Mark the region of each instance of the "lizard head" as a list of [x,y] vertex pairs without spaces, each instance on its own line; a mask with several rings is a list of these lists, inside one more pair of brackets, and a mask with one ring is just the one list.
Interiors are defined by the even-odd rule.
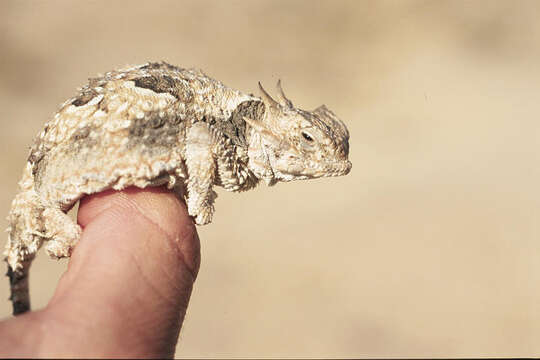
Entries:
[[349,134],[345,125],[336,115],[323,105],[312,111],[308,111],[296,108],[283,92],[280,81],[277,82],[278,101],[274,100],[263,88],[259,82],[262,101],[265,107],[264,113],[260,119],[245,119],[252,129],[248,152],[250,160],[250,169],[270,186],[278,181],[287,181],[332,176],[346,175],[351,170],[351,163],[348,159],[349,147]]

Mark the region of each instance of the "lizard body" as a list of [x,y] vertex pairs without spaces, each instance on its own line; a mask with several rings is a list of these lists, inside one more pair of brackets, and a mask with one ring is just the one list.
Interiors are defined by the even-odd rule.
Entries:
[[35,254],[44,243],[47,253],[54,258],[69,257],[81,234],[81,228],[65,214],[83,196],[112,188],[118,190],[131,186],[141,187],[166,185],[186,200],[189,213],[199,225],[211,223],[216,195],[212,186],[221,186],[229,191],[244,191],[255,187],[261,180],[270,185],[282,181],[344,175],[350,171],[348,132],[344,124],[324,105],[312,111],[297,109],[285,96],[278,81],[278,101],[274,100],[260,85],[261,98],[232,89],[194,69],[183,69],[163,62],[147,64],[109,72],[100,77],[90,79],[74,98],[68,99],[35,139],[9,215],[8,241],[5,252],[15,315],[29,310],[28,271]]

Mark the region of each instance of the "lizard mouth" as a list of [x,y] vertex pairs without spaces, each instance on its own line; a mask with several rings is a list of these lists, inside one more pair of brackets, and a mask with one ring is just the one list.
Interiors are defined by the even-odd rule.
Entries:
[[331,162],[326,164],[321,167],[320,164],[314,164],[313,170],[310,175],[315,178],[318,177],[330,177],[341,176],[345,175],[349,173],[352,167],[352,163],[348,160],[343,160],[345,161]]
[[352,168],[352,164],[348,159],[343,161],[331,162],[322,165],[317,162],[308,163],[304,165],[298,164],[294,164],[297,166],[291,166],[289,165],[285,171],[278,171],[282,176],[286,174],[285,178],[291,177],[290,180],[310,179],[324,177],[329,177],[342,176],[348,174]]
[[352,165],[351,161],[347,160],[341,162],[335,167],[335,171],[333,172],[336,174],[331,176],[338,176],[347,175],[350,171],[352,167]]

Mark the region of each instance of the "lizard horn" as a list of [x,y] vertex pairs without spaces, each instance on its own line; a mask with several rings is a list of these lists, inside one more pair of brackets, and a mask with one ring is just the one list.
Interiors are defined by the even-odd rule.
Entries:
[[271,108],[277,108],[279,105],[279,103],[277,102],[265,91],[260,82],[257,84],[259,85],[259,89],[261,93],[263,101],[263,102]]
[[288,99],[284,93],[284,92],[281,85],[281,80],[278,80],[277,85],[278,95],[278,99],[282,105],[286,107],[291,108],[293,107],[293,105],[292,101]]

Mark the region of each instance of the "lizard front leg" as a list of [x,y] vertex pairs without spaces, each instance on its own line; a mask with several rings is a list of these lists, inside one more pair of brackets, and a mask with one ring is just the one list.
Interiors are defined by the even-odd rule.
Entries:
[[185,161],[187,172],[186,191],[187,189],[187,205],[189,214],[194,217],[196,224],[201,225],[207,224],[211,222],[214,209],[213,203],[217,195],[212,189],[214,183],[216,171],[215,148],[215,141],[212,132],[207,124],[203,122],[197,122],[187,130],[185,147]]

